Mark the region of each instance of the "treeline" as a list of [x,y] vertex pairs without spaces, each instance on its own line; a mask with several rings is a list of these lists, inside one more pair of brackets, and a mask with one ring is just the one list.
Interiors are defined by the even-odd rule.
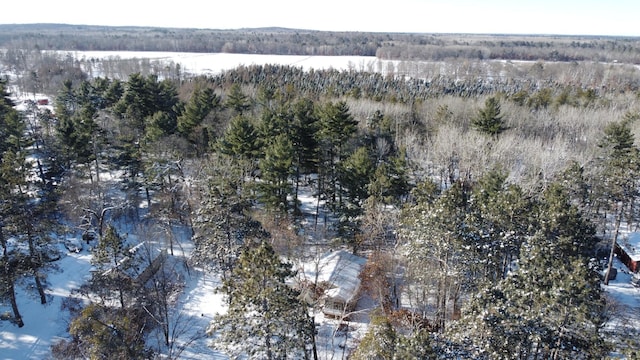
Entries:
[[376,52],[376,56],[383,59],[418,60],[429,60],[434,61],[458,59],[479,60],[508,60],[566,62],[576,62],[587,61],[638,64],[640,60],[640,46],[638,39],[621,37],[617,38],[598,37],[546,36],[477,35],[437,35],[425,41],[418,36],[406,37],[401,40],[383,44]]
[[[351,71],[345,72],[329,69],[318,69],[308,72],[300,68],[275,65],[242,66],[212,77],[211,81],[219,86],[235,82],[254,85],[264,81],[274,88],[287,88],[315,97],[321,94],[369,98],[378,101],[407,103],[412,101],[448,95],[459,97],[475,97],[499,92],[509,96],[524,92],[531,94],[540,91],[551,91],[553,95],[590,92],[598,94],[636,92],[640,87],[640,72],[636,66],[628,64],[608,64],[587,61],[570,63],[537,61],[533,62],[488,61],[458,59],[446,61],[393,61],[375,64],[353,64]],[[12,76],[21,92],[55,94],[61,90],[64,79],[80,81],[92,78],[97,75],[125,81],[131,74],[155,75],[162,79],[187,80],[188,70],[173,62],[141,58],[121,59],[117,57],[105,58],[78,58],[68,53],[60,53],[37,50],[9,49],[0,52],[0,62],[4,65],[5,76]]]
[[501,60],[550,61],[570,62],[579,61],[614,62],[636,64],[640,63],[640,44],[637,38],[584,36],[523,36],[501,35],[339,32],[330,32],[295,29],[269,28],[228,30],[90,26],[82,25],[57,25],[33,24],[29,25],[0,25],[0,48],[55,50],[156,51],[296,55],[325,55],[336,56],[349,55],[376,56],[381,59],[434,61],[458,59],[477,60],[497,59]]
[[331,56],[352,55],[373,56],[382,42],[390,40],[390,35],[377,33],[322,32],[318,31],[272,28],[227,30],[126,27],[109,27],[77,25],[35,25],[0,25],[0,48],[55,50],[76,50],[80,51],[97,50],[122,51],[160,51],[183,52],[218,53],[274,54],[287,55],[327,55]]

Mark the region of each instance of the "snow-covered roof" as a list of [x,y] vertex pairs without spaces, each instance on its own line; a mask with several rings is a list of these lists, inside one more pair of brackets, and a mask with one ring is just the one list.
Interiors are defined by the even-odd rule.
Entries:
[[640,261],[640,232],[632,232],[627,235],[621,239],[618,244],[630,258],[633,261]]
[[327,297],[346,302],[349,302],[356,296],[360,286],[360,282],[359,275],[363,268],[367,260],[362,257],[354,255],[344,250],[339,250],[332,252],[326,253],[318,260],[317,265],[305,272],[306,279],[317,279],[319,284],[325,284],[330,285],[324,293]]

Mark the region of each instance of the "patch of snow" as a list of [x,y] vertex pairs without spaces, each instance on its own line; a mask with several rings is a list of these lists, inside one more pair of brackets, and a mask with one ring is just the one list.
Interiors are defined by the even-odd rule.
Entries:
[[62,301],[75,295],[71,292],[80,286],[90,277],[91,255],[85,252],[71,253],[55,263],[57,270],[47,270],[46,284],[47,304],[41,305],[39,299],[32,286],[27,282],[33,279],[25,277],[25,283],[16,287],[16,293],[19,309],[24,321],[24,327],[19,328],[9,321],[0,321],[0,358],[8,360],[41,359],[50,358],[50,346],[54,344],[57,339],[68,337],[67,328],[69,322],[68,313],[61,310]]

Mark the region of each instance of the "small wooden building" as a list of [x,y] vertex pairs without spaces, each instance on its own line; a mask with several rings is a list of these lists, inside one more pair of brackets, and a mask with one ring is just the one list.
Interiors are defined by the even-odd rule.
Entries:
[[638,272],[640,269],[640,233],[636,232],[633,232],[619,240],[616,244],[614,251],[617,256],[621,262],[625,264],[630,271],[634,272]]
[[303,288],[306,300],[310,302],[316,302],[322,305],[323,313],[327,316],[338,318],[348,318],[349,313],[353,311],[359,298],[361,282],[359,276],[362,271],[367,260],[366,258],[354,255],[344,250],[340,250],[327,253],[307,266],[304,270],[304,277],[299,286]]

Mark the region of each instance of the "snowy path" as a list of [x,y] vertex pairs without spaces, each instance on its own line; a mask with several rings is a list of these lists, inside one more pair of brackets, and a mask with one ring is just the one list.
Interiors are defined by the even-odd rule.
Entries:
[[204,274],[200,271],[192,271],[190,279],[179,300],[175,310],[178,321],[177,326],[182,326],[185,333],[179,337],[182,342],[194,339],[190,344],[186,344],[185,349],[180,355],[180,359],[190,360],[201,359],[228,359],[228,357],[212,349],[210,346],[211,339],[205,335],[205,331],[216,314],[223,311],[226,306],[222,295],[214,292],[219,283],[218,279]]
[[608,286],[602,286],[606,294],[612,301],[611,318],[605,327],[609,330],[615,330],[617,328],[629,328],[640,329],[640,288],[635,287],[630,283],[631,276],[624,265],[616,258],[613,266],[618,269],[617,276],[615,280],[610,281]]

